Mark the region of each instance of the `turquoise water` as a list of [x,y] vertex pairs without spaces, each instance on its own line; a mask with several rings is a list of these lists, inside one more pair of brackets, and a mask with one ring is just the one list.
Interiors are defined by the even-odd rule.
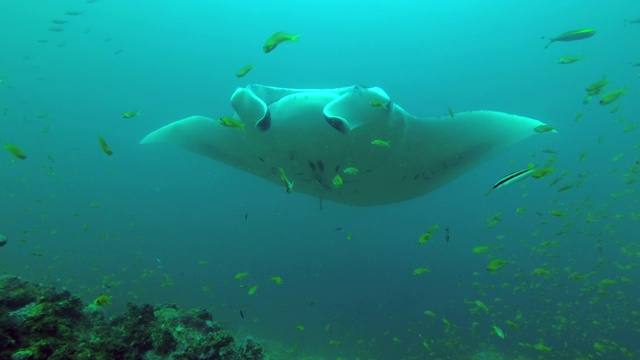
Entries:
[[[640,209],[636,180],[640,171],[639,66],[640,25],[624,21],[640,18],[640,3],[619,0],[614,7],[593,1],[537,2],[525,3],[505,1],[399,2],[200,1],[178,2],[100,0],[96,1],[26,1],[0,3],[2,54],[0,61],[0,142],[18,145],[28,157],[21,161],[2,148],[0,155],[0,231],[10,242],[0,249],[0,271],[78,292],[88,303],[101,294],[114,296],[106,314],[120,313],[128,302],[176,302],[182,306],[210,308],[219,322],[239,334],[256,338],[280,358],[409,359],[468,359],[482,351],[493,351],[511,359],[573,359],[590,357],[617,359],[640,355],[637,338],[640,325],[638,224]],[[212,160],[170,146],[142,146],[137,143],[150,132],[173,121],[196,114],[214,117],[230,115],[229,97],[236,88],[252,83],[297,88],[330,88],[358,84],[381,87],[406,110],[420,116],[446,115],[448,106],[457,111],[488,109],[523,115],[554,125],[559,133],[539,135],[512,148],[434,192],[407,202],[371,208],[348,207],[328,202],[320,210],[317,199],[298,193],[286,194],[281,187]],[[495,180],[530,163],[549,164],[556,172],[540,180],[530,178],[488,194]],[[612,82],[603,92],[625,87],[630,91],[608,107],[597,105],[598,96],[584,106],[585,87],[605,75]],[[548,44],[542,38],[581,28],[595,28],[598,34],[585,40]],[[261,46],[275,30],[300,34],[299,43],[285,43],[266,55]],[[429,243],[420,246],[417,239],[433,225],[439,226]],[[584,59],[569,65],[556,64],[559,56],[584,55]],[[114,155],[106,157],[97,142],[99,133],[108,141]],[[235,73],[250,62],[257,65],[246,77],[237,80]],[[485,269],[494,258],[508,262],[493,274]],[[429,267],[429,274],[412,275],[418,267]],[[121,112],[140,111],[131,119],[121,118]],[[484,254],[471,253],[476,246],[489,246]],[[505,332],[504,340],[496,335],[493,324]],[[283,278],[281,286],[269,280],[272,275]],[[233,278],[242,271],[250,274],[239,281]],[[490,310],[483,311],[474,301],[481,300]],[[552,216],[548,210],[560,210],[565,216]],[[67,21],[59,26],[51,23],[53,18]]]

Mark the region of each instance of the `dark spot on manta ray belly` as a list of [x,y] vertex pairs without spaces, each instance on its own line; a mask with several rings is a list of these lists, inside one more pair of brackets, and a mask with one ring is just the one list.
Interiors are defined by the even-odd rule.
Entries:
[[[416,174],[415,173],[414,180],[418,180],[420,179],[429,181],[431,180],[431,176],[425,172],[420,173]],[[435,172],[431,172],[431,175],[435,174],[433,173]]]
[[324,172],[324,165],[322,161],[320,160],[319,159],[316,163],[318,168],[320,171],[320,172]]
[[316,169],[316,167],[314,163],[310,160],[308,160],[308,164],[312,171],[315,171]]
[[336,165],[335,169],[335,173],[339,173],[340,165]]

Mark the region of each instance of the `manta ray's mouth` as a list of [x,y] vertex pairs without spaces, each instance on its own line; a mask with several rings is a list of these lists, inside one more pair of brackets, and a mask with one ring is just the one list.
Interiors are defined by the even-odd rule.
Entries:
[[544,123],[533,119],[492,111],[471,111],[430,118],[418,118],[408,113],[389,98],[382,89],[355,86],[331,89],[297,89],[250,85],[235,91],[231,98],[231,104],[236,113],[234,117],[240,128],[223,127],[215,120],[201,116],[193,116],[170,124],[147,135],[140,143],[172,143],[243,170],[282,186],[280,168],[294,185],[290,190],[354,206],[382,205],[416,198],[445,184],[468,171],[490,157],[537,133],[533,130]]

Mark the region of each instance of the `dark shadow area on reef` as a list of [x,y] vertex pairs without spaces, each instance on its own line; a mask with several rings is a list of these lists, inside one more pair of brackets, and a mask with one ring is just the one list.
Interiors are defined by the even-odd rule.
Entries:
[[140,306],[129,303],[126,313],[105,319],[99,306],[92,304],[85,306],[79,298],[66,291],[56,292],[54,287],[31,283],[14,276],[0,276],[0,359],[23,360],[50,359],[206,359],[260,360],[264,357],[261,346],[249,339],[237,344],[230,332],[219,327],[212,319],[212,314],[203,309],[183,310],[174,305],[153,306],[148,304]]

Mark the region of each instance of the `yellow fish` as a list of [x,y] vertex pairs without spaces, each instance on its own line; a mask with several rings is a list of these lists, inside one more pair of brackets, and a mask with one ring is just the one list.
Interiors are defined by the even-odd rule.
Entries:
[[296,43],[299,36],[299,34],[293,35],[282,32],[276,32],[267,40],[263,46],[264,53],[268,53],[273,50],[281,43],[287,41],[291,41]]
[[619,89],[610,91],[603,95],[599,103],[601,106],[607,105],[615,101],[623,95],[629,92],[626,88],[621,88],[623,89]]
[[425,310],[427,311],[424,311],[424,314],[430,317],[435,318],[436,316],[436,315],[433,311],[429,310]]
[[431,233],[425,233],[420,236],[418,240],[419,244],[422,245],[426,243],[431,239],[432,235]]
[[270,279],[270,281],[274,282],[275,284],[279,285],[283,284],[283,279],[281,277],[277,276],[271,276]]
[[218,119],[218,123],[226,127],[233,128],[238,128],[245,132],[245,124],[238,120],[234,119],[230,117],[222,117]]
[[490,247],[488,246],[479,246],[472,249],[472,251],[473,254],[481,254],[486,252],[490,250]]
[[[590,100],[590,96],[597,95],[601,92],[603,88],[610,84],[609,80],[608,79],[604,74],[601,79],[592,83],[585,88],[589,98]],[[585,103],[584,100],[583,103]]]
[[413,274],[414,275],[422,275],[430,272],[430,270],[429,269],[425,267],[420,267],[422,268],[418,268],[414,269]]
[[448,112],[452,119],[453,118],[455,117],[455,113],[451,107],[446,108],[448,109]]
[[336,176],[332,179],[332,183],[335,189],[336,188],[342,187],[343,183],[343,179],[338,175],[334,175]]
[[236,273],[235,278],[236,280],[240,280],[248,276],[250,274],[247,272],[241,272],[237,274]]
[[134,117],[138,115],[139,115],[139,111],[129,111],[121,114],[122,117],[126,119],[129,119]]
[[607,348],[606,346],[598,342],[595,342],[594,344],[594,348],[597,352],[598,351],[606,352]]
[[508,321],[507,319],[506,324],[516,329],[519,329],[519,325],[513,321],[509,320]]
[[259,286],[260,285],[255,285],[251,287],[248,291],[248,295],[250,296],[255,294]]
[[378,100],[374,99],[373,98],[370,102],[370,106],[376,108],[381,108],[387,110],[389,109],[388,104],[389,103],[384,103]]
[[107,305],[111,303],[111,300],[112,296],[100,295],[94,300],[94,304],[101,307]]
[[343,170],[343,173],[351,175],[357,175],[359,173],[359,169],[354,167],[348,167]]
[[288,179],[283,169],[281,168],[279,168],[279,170],[281,174],[281,178],[285,185],[286,191],[286,192],[291,194],[294,183],[288,180]]
[[551,125],[544,124],[544,125],[535,126],[534,131],[538,133],[542,133],[551,132],[555,130],[555,128]]
[[494,332],[501,338],[503,339],[505,338],[505,334],[503,332],[499,327],[494,324],[493,327]]
[[544,276],[549,276],[551,275],[551,271],[541,268],[535,268],[531,273],[531,275],[541,276],[546,277]]
[[542,168],[534,170],[531,174],[532,177],[536,179],[539,179],[544,177],[555,171],[553,168],[545,167],[547,168]]
[[236,78],[241,78],[248,74],[255,66],[254,64],[250,64],[252,65],[248,65],[240,69],[236,74]]
[[584,39],[588,38],[596,34],[596,30],[592,29],[581,29],[575,30],[568,31],[557,36],[551,38],[542,36],[542,39],[548,39],[549,43],[545,47],[545,49],[550,46],[553,42],[560,41],[572,41]]
[[507,262],[507,261],[500,259],[494,259],[496,260],[492,260],[487,267],[487,271],[492,272],[492,273],[495,272],[504,266]]
[[111,156],[113,153],[109,146],[105,140],[102,136],[103,135],[98,135],[98,137],[99,143],[103,152],[109,156]]
[[424,234],[419,237],[418,241],[420,245],[422,245],[429,241],[433,235],[433,233],[440,227],[437,225],[433,225],[428,229],[427,233]]
[[569,64],[574,63],[584,58],[583,57],[582,55],[577,56],[571,55],[566,55],[559,58],[557,63],[560,64]]
[[549,352],[553,349],[543,344],[541,340],[541,342],[535,345],[534,346],[535,349],[541,351],[545,352]]
[[381,147],[385,147],[389,148],[390,146],[390,141],[387,141],[376,139],[371,142],[371,144]]
[[22,160],[26,159],[27,157],[24,153],[17,145],[7,143],[4,145],[4,149],[6,149],[15,157]]
[[488,314],[489,312],[489,308],[485,303],[480,300],[475,300],[474,303],[477,307],[483,310]]

